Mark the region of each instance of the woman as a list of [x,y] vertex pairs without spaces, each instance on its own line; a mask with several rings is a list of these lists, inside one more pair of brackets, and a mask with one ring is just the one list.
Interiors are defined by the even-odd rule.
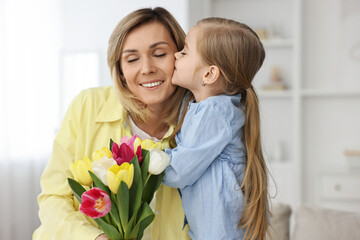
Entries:
[[[174,53],[183,48],[185,35],[179,24],[169,12],[162,8],[141,9],[131,13],[121,20],[114,30],[110,38],[108,50],[108,63],[115,87],[104,87],[86,90],[79,94],[74,100],[68,110],[54,142],[53,154],[44,171],[41,181],[42,192],[39,197],[39,214],[42,225],[34,232],[33,239],[95,239],[99,240],[107,238],[91,219],[78,211],[78,203],[73,196],[67,182],[67,177],[72,177],[69,168],[69,164],[86,156],[91,156],[92,152],[102,148],[111,138],[117,141],[122,137],[136,134],[143,138],[148,138],[161,141],[163,147],[169,147],[169,138],[178,119],[182,100],[187,92],[183,88],[172,86],[171,79],[174,68]],[[157,192],[155,211],[156,215],[152,228],[152,239],[189,239],[187,229],[183,230],[184,215],[179,194],[176,189],[161,186]]]

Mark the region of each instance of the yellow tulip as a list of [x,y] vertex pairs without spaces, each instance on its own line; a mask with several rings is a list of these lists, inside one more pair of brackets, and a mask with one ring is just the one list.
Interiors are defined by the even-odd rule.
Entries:
[[136,138],[134,142],[134,152],[136,155],[136,151],[139,145],[141,145],[141,148],[147,150],[151,149],[152,148],[156,148],[161,149],[161,143],[159,142],[155,143],[151,140],[149,139],[141,140],[140,138]]
[[116,164],[111,167],[108,172],[107,178],[108,182],[108,185],[111,191],[116,194],[120,183],[120,181],[122,181],[127,184],[129,190],[131,186],[133,181],[134,173],[134,168],[133,164],[130,164],[126,162],[120,166]]
[[137,149],[140,144],[141,146],[142,140],[141,139],[137,137],[134,142],[134,154],[136,154]]
[[112,153],[108,148],[104,147],[100,150],[98,150],[92,154],[93,160],[94,161],[101,159],[105,156],[110,159],[113,158],[113,154]]
[[85,156],[84,160],[77,160],[74,164],[70,164],[70,169],[73,175],[78,182],[82,185],[86,186],[90,186],[91,185],[93,181],[89,173],[88,172],[89,170],[92,171],[91,166],[91,162],[89,158]]
[[150,149],[154,148],[162,150],[160,149],[162,149],[161,142],[158,142],[156,143],[149,148]]

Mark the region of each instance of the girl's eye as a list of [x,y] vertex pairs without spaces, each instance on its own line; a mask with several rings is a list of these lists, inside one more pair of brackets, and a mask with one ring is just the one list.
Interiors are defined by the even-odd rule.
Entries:
[[181,51],[180,53],[181,55],[185,55],[187,54],[183,51]]

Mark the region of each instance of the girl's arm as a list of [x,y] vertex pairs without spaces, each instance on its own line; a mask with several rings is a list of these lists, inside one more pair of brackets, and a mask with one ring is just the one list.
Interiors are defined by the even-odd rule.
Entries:
[[187,119],[181,130],[181,135],[183,138],[176,148],[166,150],[170,157],[170,165],[165,171],[164,184],[176,188],[183,188],[188,185],[192,185],[205,171],[214,160],[224,149],[231,139],[231,131],[229,121],[223,109],[217,105],[209,105],[199,109],[192,117]]

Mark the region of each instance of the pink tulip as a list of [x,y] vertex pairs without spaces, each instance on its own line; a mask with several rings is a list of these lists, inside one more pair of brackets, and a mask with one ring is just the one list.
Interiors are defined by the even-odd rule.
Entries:
[[111,202],[108,194],[104,191],[98,188],[95,187],[83,193],[81,197],[82,201],[82,202],[80,206],[80,211],[86,215],[92,218],[97,218],[102,217],[108,214],[111,209]]
[[[116,143],[114,142],[112,146],[112,151],[114,160],[116,161],[119,166],[123,163],[126,162],[130,163],[130,162],[133,158],[135,155],[134,146],[134,142],[137,136],[138,135],[134,135],[132,138],[124,137],[121,139],[120,146]],[[136,155],[138,158],[139,164],[141,163],[142,159],[142,150],[140,145],[139,145],[136,150]]]
[[128,145],[134,150],[134,142],[137,137],[138,137],[136,134],[134,135],[129,139],[129,137],[125,136],[121,138],[120,144],[125,143]]

